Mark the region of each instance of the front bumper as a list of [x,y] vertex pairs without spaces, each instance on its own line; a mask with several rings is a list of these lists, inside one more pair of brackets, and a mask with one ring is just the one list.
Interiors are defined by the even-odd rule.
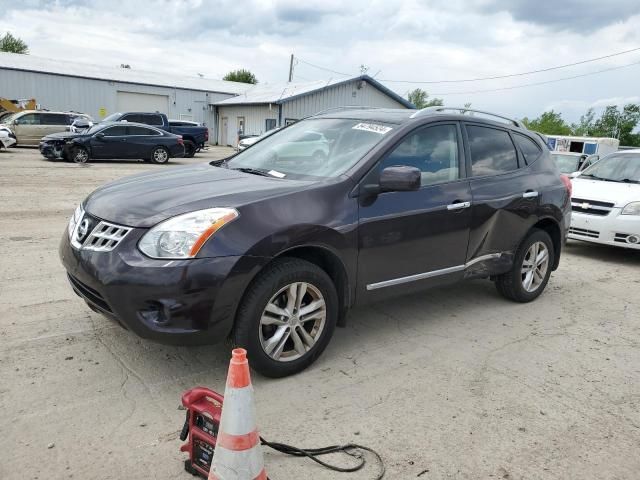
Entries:
[[[602,244],[635,249],[640,249],[640,216],[632,215],[621,215],[621,208],[614,208],[606,215],[596,215],[586,214],[574,211],[572,212],[571,227],[569,230],[569,238],[573,239]],[[638,238],[638,242],[634,243],[635,238]]]
[[60,243],[59,254],[73,289],[93,309],[115,320],[141,337],[168,344],[181,345],[211,344],[227,338],[231,330],[236,308],[249,281],[266,260],[254,257],[225,257],[184,260],[156,260],[145,257],[137,248],[137,242],[146,229],[135,229],[111,252],[88,251],[72,247],[66,231]]

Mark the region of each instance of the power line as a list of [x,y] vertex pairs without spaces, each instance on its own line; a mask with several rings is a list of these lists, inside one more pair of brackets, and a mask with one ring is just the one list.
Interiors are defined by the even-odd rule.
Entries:
[[[561,69],[593,62],[626,54],[640,50],[640,46],[635,48],[585,60],[546,68],[529,71],[510,74],[482,77],[465,79],[443,80],[406,80],[384,79],[379,80],[384,82],[397,83],[430,84],[455,83],[464,83],[480,81],[501,79],[510,78],[551,71]],[[296,57],[299,62],[303,63],[315,68],[344,76],[356,76],[356,74],[350,74],[341,72],[311,63]]]
[[509,90],[534,86],[549,84],[593,75],[626,68],[640,64],[640,61],[620,66],[613,67],[596,71],[583,74],[560,78],[552,80],[538,82],[526,84],[516,85],[508,87],[461,92],[453,92],[429,93],[430,96],[463,95],[493,92]]

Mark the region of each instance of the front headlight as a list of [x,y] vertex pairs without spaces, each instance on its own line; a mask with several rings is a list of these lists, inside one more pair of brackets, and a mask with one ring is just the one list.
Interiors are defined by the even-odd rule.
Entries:
[[146,233],[139,242],[139,249],[146,255],[152,258],[183,259],[195,257],[201,248],[212,235],[226,224],[236,219],[240,214],[233,208],[212,208],[192,212],[174,217],[158,224]]
[[73,234],[74,231],[78,223],[82,217],[84,213],[84,212],[81,205],[78,205],[78,206],[75,210],[69,221],[68,228],[68,234],[70,239],[72,238]]
[[631,202],[624,207],[621,213],[623,215],[640,215],[640,202]]

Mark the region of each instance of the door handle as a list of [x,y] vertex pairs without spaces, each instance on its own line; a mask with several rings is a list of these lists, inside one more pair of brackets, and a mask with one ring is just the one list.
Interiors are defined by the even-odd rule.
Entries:
[[521,195],[524,198],[535,198],[539,196],[539,192],[535,191],[527,191]]
[[447,205],[447,210],[451,211],[454,210],[459,210],[467,208],[471,206],[471,202],[467,201],[465,202],[455,202],[451,204]]

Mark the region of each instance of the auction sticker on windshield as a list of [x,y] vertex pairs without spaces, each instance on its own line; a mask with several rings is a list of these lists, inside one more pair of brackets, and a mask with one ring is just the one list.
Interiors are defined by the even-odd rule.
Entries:
[[383,135],[392,130],[392,128],[384,125],[368,123],[360,123],[352,127],[352,129],[361,130],[377,133]]

